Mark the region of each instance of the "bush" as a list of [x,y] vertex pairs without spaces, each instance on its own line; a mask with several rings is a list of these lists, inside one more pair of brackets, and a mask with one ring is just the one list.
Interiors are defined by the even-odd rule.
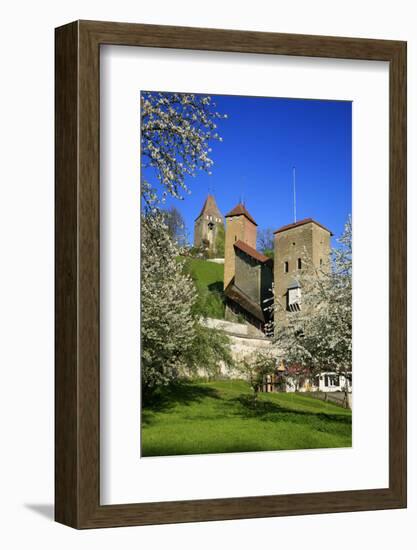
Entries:
[[215,245],[215,249],[216,251],[215,256],[219,258],[224,258],[225,244],[225,233],[224,226],[222,225],[218,225],[217,228],[216,240]]
[[188,350],[186,359],[188,366],[189,372],[192,372],[195,377],[201,376],[203,370],[209,378],[218,378],[221,373],[221,366],[228,368],[232,368],[234,364],[231,353],[229,337],[223,332],[218,330],[205,327],[198,323],[195,328],[195,335],[192,346]]
[[199,289],[198,296],[196,301],[193,307],[193,313],[200,316],[220,319],[224,319],[225,313],[225,306],[224,299],[222,293],[218,292],[212,292],[205,289]]

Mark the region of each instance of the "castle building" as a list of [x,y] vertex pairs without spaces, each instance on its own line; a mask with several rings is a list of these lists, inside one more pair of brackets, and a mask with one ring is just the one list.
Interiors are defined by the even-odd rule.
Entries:
[[[330,243],[331,232],[322,225],[311,218],[307,218],[284,226],[274,232],[274,283],[276,307],[275,312],[275,322],[278,327],[285,322],[287,311],[297,311],[300,307],[302,290],[299,283],[299,278],[302,271],[307,268],[325,269],[329,265]],[[309,264],[305,263],[308,257]]]
[[303,291],[299,282],[302,271],[312,267],[323,271],[329,264],[331,231],[310,217],[291,224],[283,226],[274,232],[274,261],[256,249],[257,233],[257,223],[241,201],[223,218],[212,195],[208,195],[201,211],[195,222],[194,235],[194,246],[203,246],[215,254],[216,237],[225,220],[224,273],[224,291],[226,306],[225,318],[230,321],[243,320],[257,332],[265,332],[269,321],[274,320],[276,330],[286,322],[288,312],[300,310]]
[[268,306],[271,306],[273,271],[273,260],[256,250],[257,224],[244,205],[240,203],[226,215],[225,263],[224,264],[224,289],[226,300],[226,319],[231,321],[242,318],[257,330],[264,331],[267,324],[272,317]]
[[213,195],[209,194],[206,199],[201,211],[195,221],[194,228],[194,246],[197,248],[203,248],[212,254],[216,254],[216,244],[219,233],[224,230],[224,220]]
[[[243,203],[239,203],[225,216],[224,279],[225,321],[245,322],[246,338],[266,341],[265,335],[271,335],[269,322],[273,321],[276,332],[288,322],[288,314],[298,311],[303,307],[301,294],[309,289],[301,287],[302,274],[310,269],[321,271],[330,269],[330,245],[331,231],[312,218],[307,218],[281,227],[274,232],[274,259],[267,257],[256,249],[257,233],[257,224]],[[311,391],[318,390],[324,392],[343,391],[346,386],[350,392],[352,385],[351,376],[346,378],[334,372],[322,372],[312,377],[307,376],[301,383],[290,375],[285,377],[284,386],[282,376],[288,368],[282,360],[277,366],[275,374],[265,375],[261,391]],[[195,243],[209,241],[211,247],[214,242],[209,233],[216,230],[216,224],[223,223],[223,219],[217,207],[213,197],[209,195],[196,222],[195,229]]]
[[246,208],[243,203],[239,203],[236,207],[231,210],[226,216],[225,257],[224,280],[224,288],[227,288],[235,275],[235,250],[234,246],[237,241],[240,241],[253,249],[256,249],[257,229],[257,224]]

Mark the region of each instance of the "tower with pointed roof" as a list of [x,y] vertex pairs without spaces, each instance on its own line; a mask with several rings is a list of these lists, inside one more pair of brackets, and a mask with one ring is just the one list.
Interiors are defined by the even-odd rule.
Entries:
[[226,220],[225,254],[224,275],[224,288],[226,288],[232,280],[235,274],[235,253],[234,244],[238,241],[250,246],[252,249],[256,249],[257,229],[257,224],[246,208],[243,203],[239,203],[225,216]]
[[216,203],[214,196],[209,193],[200,212],[194,223],[194,246],[197,248],[203,248],[208,251],[211,255],[215,255],[217,251],[216,248],[217,237],[219,233],[224,227],[224,219]]
[[226,301],[225,318],[230,321],[235,321],[243,318],[250,327],[251,333],[259,335],[263,332],[271,318],[269,308],[265,306],[265,300],[272,299],[273,261],[256,249],[257,229],[257,224],[243,203],[239,203],[236,207],[231,210],[226,216],[225,262],[224,269],[224,289]]
[[274,270],[275,300],[279,306],[275,310],[275,318],[277,329],[286,321],[286,311],[295,311],[300,308],[302,297],[302,289],[299,283],[301,272],[309,267],[306,263],[307,257],[310,265],[319,270],[329,268],[330,240],[332,233],[325,227],[310,217],[284,226],[274,232]]

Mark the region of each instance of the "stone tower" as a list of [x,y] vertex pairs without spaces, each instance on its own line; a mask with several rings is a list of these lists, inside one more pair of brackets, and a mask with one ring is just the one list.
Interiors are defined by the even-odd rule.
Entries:
[[305,261],[306,255],[316,268],[325,268],[329,265],[330,245],[330,238],[332,234],[328,229],[311,218],[307,218],[282,227],[274,232],[274,282],[276,307],[275,312],[275,322],[278,329],[285,320],[287,311],[294,311],[300,308],[302,290],[298,282],[302,270],[306,268]]
[[231,210],[226,216],[225,258],[224,269],[224,288],[226,288],[233,278],[235,274],[235,253],[234,246],[237,241],[245,243],[256,250],[257,228],[257,224],[246,208],[243,203],[239,203],[236,207]]
[[209,194],[204,204],[200,213],[195,221],[194,228],[194,246],[198,248],[203,247],[211,253],[216,254],[216,239],[219,232],[224,226],[224,219],[216,203],[214,196]]

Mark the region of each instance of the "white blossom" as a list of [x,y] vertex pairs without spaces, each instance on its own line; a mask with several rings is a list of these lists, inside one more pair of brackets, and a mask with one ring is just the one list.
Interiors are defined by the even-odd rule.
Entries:
[[[179,198],[189,191],[186,182],[186,176],[194,176],[198,170],[203,170],[209,173],[213,162],[209,155],[211,151],[209,144],[211,140],[222,141],[216,130],[216,121],[227,117],[213,110],[214,104],[210,96],[204,96],[193,94],[143,92],[141,96],[141,116],[142,169],[154,168],[160,184],[173,196]],[[144,199],[148,200],[146,187],[142,192]]]
[[185,182],[186,177],[195,175],[197,169],[209,172],[213,162],[210,157],[209,140],[219,138],[218,134],[213,132],[215,125],[213,121],[223,117],[214,111],[211,98],[190,94],[144,92],[141,97],[141,123],[142,169],[152,168],[163,190],[159,194],[143,176],[141,183],[142,206],[141,219],[141,330],[142,386],[144,393],[193,373],[202,368],[210,369],[217,365],[219,359],[226,363],[230,362],[227,338],[201,326],[193,311],[197,296],[194,284],[190,276],[184,273],[182,263],[178,258],[181,250],[171,237],[165,222],[167,216],[160,210],[168,195],[181,199],[190,192]]
[[149,388],[170,382],[185,374],[187,368],[186,357],[195,337],[194,331],[195,321],[192,315],[192,308],[197,296],[193,282],[189,276],[183,273],[182,264],[176,258],[179,251],[170,236],[162,213],[157,211],[142,216],[141,273],[141,338],[142,360],[142,379],[144,386]]

